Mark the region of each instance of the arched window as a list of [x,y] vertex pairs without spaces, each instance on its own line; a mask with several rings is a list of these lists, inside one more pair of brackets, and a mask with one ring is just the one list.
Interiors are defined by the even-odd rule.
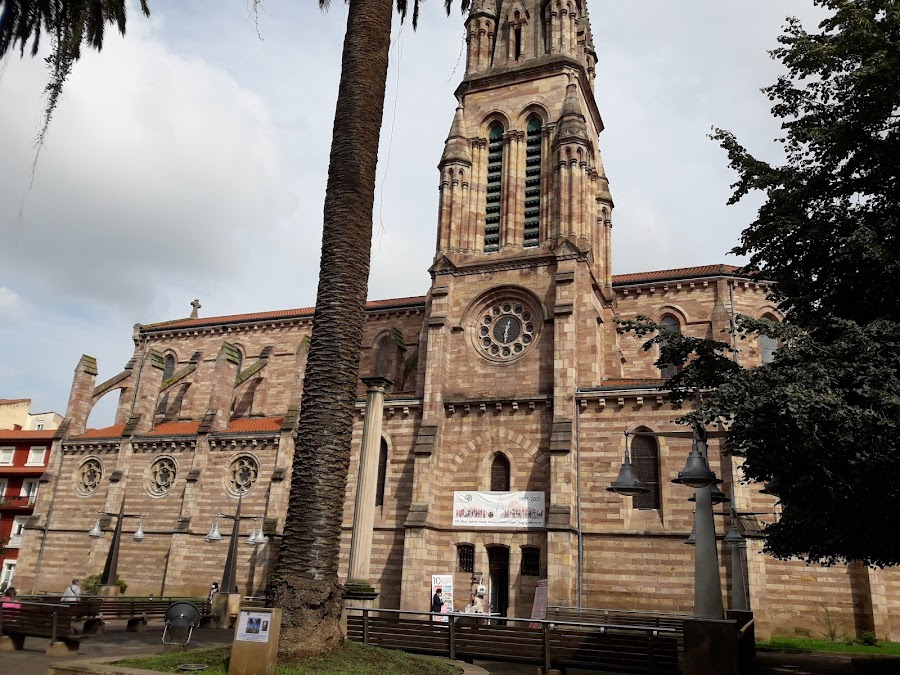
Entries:
[[[673,316],[667,315],[660,320],[659,325],[661,332],[669,332],[681,335],[681,327],[679,321]],[[666,379],[673,377],[680,371],[678,365],[670,365],[665,367],[661,368],[661,376]],[[664,342],[659,346],[662,346],[666,343]]]
[[771,363],[774,359],[775,353],[779,346],[778,339],[761,334],[758,339],[760,352],[760,359],[762,364]]
[[539,117],[533,117],[528,121],[526,136],[526,157],[524,207],[524,247],[538,247],[540,236],[541,174],[542,156],[542,123]]
[[386,440],[382,438],[380,446],[376,491],[376,497],[375,506],[383,506],[384,502],[386,481],[386,475],[388,459],[388,448]]
[[[165,358],[162,379],[163,384],[174,375],[176,360],[172,354],[167,354]],[[161,400],[158,406],[157,413],[158,415],[165,414],[168,405],[169,397],[169,393],[166,393]]]
[[659,457],[657,441],[653,436],[635,435],[631,442],[632,459],[635,470],[639,479],[649,488],[648,492],[634,497],[633,506],[638,509],[660,509],[659,470]]
[[510,490],[510,464],[508,459],[503,455],[498,453],[494,458],[491,467],[491,482],[490,491],[501,491],[506,492]]
[[486,210],[484,240],[484,252],[495,252],[499,250],[502,193],[503,157],[503,139],[504,127],[499,123],[495,123],[489,128],[486,200]]
[[399,330],[394,329],[391,333],[382,337],[378,342],[375,367],[375,375],[388,378],[396,385],[400,386],[403,373],[403,357],[405,346],[403,337]]

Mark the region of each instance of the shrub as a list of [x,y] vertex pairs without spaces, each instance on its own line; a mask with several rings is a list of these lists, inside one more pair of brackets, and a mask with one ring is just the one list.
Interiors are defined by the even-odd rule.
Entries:
[[[86,595],[95,595],[100,586],[101,578],[101,574],[94,574],[84,578],[81,585],[82,593]],[[124,595],[128,585],[117,574],[116,583],[120,590],[120,593]]]
[[862,645],[873,646],[877,646],[878,642],[876,634],[872,631],[863,631],[859,638],[858,643]]

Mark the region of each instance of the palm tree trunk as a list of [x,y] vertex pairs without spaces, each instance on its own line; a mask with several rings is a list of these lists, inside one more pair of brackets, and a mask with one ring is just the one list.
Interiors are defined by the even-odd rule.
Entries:
[[359,355],[365,319],[377,157],[385,94],[393,0],[351,0],[344,45],[324,210],[324,228],[320,273],[312,335],[306,370],[288,506],[278,562],[269,583],[269,600],[283,610],[279,655],[283,661],[329,651],[343,643],[340,620],[344,590],[338,579],[338,563],[359,365]]

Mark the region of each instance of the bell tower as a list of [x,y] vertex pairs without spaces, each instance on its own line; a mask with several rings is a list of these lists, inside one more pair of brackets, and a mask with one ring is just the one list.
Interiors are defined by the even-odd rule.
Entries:
[[566,240],[591,257],[591,270],[599,287],[608,289],[612,281],[609,260],[613,204],[597,141],[603,125],[593,94],[596,58],[585,0],[477,0],[466,19],[467,39],[466,75],[456,91],[458,104],[440,162],[440,200],[436,254],[462,264],[494,256],[511,257],[545,255]]
[[[526,532],[532,556],[537,549],[550,569],[574,569],[577,522],[574,492],[578,450],[576,392],[622,375],[623,362],[618,351],[610,268],[610,236],[613,206],[597,140],[604,127],[592,92],[596,59],[585,0],[475,0],[466,20],[467,38],[466,74],[456,91],[457,106],[438,166],[440,177],[436,251],[418,355],[423,411],[415,442],[415,463],[409,515],[404,525],[403,603],[415,607],[422,582],[412,571],[435,567],[434,551],[448,552],[447,541],[475,547],[475,559],[489,566],[492,589],[505,589],[490,600],[503,612],[507,592],[512,603],[519,592],[530,599],[534,590],[510,583],[507,568],[518,563],[526,533],[492,532],[483,538],[453,530],[451,496],[456,491],[538,491],[547,494],[544,526]],[[575,605],[574,575],[550,575],[549,596],[556,605]],[[513,472],[503,481],[503,466]]]

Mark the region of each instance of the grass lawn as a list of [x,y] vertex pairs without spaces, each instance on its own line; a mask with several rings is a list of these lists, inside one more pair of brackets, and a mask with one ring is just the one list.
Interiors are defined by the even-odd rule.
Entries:
[[[276,671],[277,675],[368,675],[375,672],[381,675],[459,675],[462,670],[447,663],[411,655],[395,650],[388,650],[347,642],[344,648],[324,657],[311,658],[299,664],[279,664]],[[201,671],[203,675],[227,675],[230,646],[160,654],[152,657],[117,660],[114,665],[166,672],[184,672],[177,669],[178,665],[188,663],[203,663],[209,665],[206,670]]]
[[820,640],[808,638],[792,637],[779,637],[775,636],[769,641],[758,641],[757,646],[764,648],[789,649],[820,651],[853,653],[879,655],[900,655],[900,643],[893,642],[879,641],[878,646],[854,645],[834,643],[827,640]]

